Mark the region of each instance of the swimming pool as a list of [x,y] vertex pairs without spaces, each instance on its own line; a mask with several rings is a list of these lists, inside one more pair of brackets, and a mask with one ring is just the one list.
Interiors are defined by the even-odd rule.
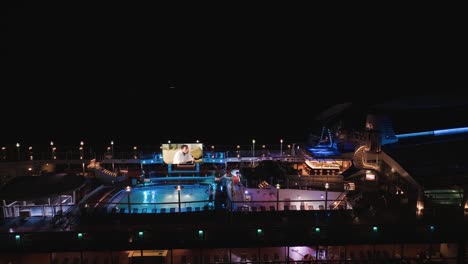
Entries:
[[[179,205],[180,207],[180,212],[185,212],[206,210],[212,207],[213,202],[213,191],[215,188],[214,184],[203,184],[158,185],[143,187],[135,187],[129,192],[122,190],[111,199],[111,202],[116,211],[123,213],[127,213],[129,210],[133,213],[158,213],[179,212]],[[178,190],[178,186],[180,186],[180,190]]]

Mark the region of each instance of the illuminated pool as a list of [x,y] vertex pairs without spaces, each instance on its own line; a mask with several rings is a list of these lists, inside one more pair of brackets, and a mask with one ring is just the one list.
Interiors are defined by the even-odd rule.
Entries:
[[[181,212],[199,211],[211,209],[214,199],[213,194],[216,185],[203,183],[204,184],[191,184],[169,185],[158,185],[146,187],[133,187],[129,193],[125,189],[121,191],[111,199],[115,211],[122,213],[128,213],[130,206],[130,211],[133,213],[160,213],[179,212],[179,207]],[[178,186],[180,186],[180,190],[178,190]]]

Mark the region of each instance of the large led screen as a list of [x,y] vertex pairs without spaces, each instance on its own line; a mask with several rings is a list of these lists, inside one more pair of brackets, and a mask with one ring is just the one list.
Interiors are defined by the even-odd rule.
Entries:
[[171,144],[162,144],[162,149],[163,161],[167,164],[191,164],[198,163],[202,162],[203,152],[203,144],[199,143],[173,143]]

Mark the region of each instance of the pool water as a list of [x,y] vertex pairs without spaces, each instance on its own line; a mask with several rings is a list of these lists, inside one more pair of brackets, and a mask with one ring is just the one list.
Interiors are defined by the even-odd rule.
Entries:
[[210,184],[189,184],[187,185],[180,185],[180,191],[177,190],[177,185],[159,185],[147,187],[138,187],[132,188],[129,197],[127,192],[123,190],[111,200],[112,202],[117,204],[118,209],[123,208],[128,209],[129,200],[132,212],[137,213],[145,212],[150,213],[179,212],[179,200],[180,204],[181,212],[194,211],[202,210],[207,207],[211,207],[212,193],[214,186]]

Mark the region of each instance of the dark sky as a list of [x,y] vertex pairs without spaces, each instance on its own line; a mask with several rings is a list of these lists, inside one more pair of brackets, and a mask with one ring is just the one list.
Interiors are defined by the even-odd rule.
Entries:
[[[222,24],[218,18],[201,15],[193,20],[178,12],[158,9],[153,13],[143,8],[131,11],[99,6],[84,9],[77,7],[40,6],[26,2],[18,2],[2,12],[2,21],[7,37],[5,59],[1,61],[2,67],[2,144],[13,144],[17,141],[37,144],[53,140],[70,144],[84,140],[91,142],[106,142],[112,139],[130,144],[158,144],[167,140],[188,142],[198,139],[209,144],[248,144],[254,137],[259,142],[277,142],[281,138],[293,141],[304,140],[309,131],[318,127],[312,117],[331,105],[349,101],[359,104],[368,104],[370,100],[379,101],[401,97],[405,94],[419,94],[439,89],[466,87],[461,68],[455,67],[452,60],[457,48],[446,49],[426,40],[445,31],[431,27],[431,37],[419,27],[417,32],[403,33],[388,27],[382,32],[371,32],[342,25],[333,29],[314,28],[299,19],[289,21],[241,23],[235,19]],[[446,35],[446,43],[457,43],[456,36]],[[176,89],[168,88],[175,83]],[[247,20],[256,15],[249,14]]]

